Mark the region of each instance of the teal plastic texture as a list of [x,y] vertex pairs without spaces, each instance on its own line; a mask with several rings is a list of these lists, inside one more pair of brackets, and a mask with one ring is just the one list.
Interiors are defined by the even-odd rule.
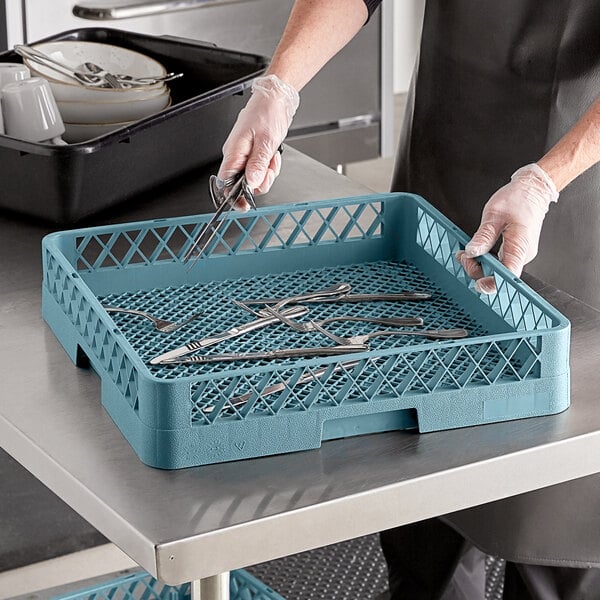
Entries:
[[[569,407],[569,321],[491,256],[481,258],[483,270],[496,278],[497,293],[480,295],[453,256],[467,241],[467,236],[419,196],[396,193],[261,208],[245,213],[229,213],[220,231],[193,268],[182,259],[210,215],[177,218],[58,232],[43,240],[43,316],[75,364],[89,363],[102,379],[102,403],[142,461],[158,468],[178,468],[318,448],[323,440],[368,433],[417,427],[423,432],[557,413]],[[428,302],[313,303],[305,320],[347,315],[369,317],[422,316],[426,328],[467,328],[470,337],[454,341],[402,336],[372,338],[368,351],[344,356],[169,366],[149,366],[150,358],[196,339],[246,322],[253,318],[231,301],[268,296],[282,297],[325,288],[340,282],[349,282],[354,293],[425,291],[433,295]],[[334,344],[319,333],[299,333],[283,324],[264,328],[203,350],[210,353]],[[196,311],[204,315],[168,336],[157,331],[148,320],[130,315],[107,313],[101,303],[147,311],[159,317],[177,321]],[[367,323],[335,322],[326,328],[342,337],[365,333],[382,327]]]
[[[190,583],[177,586],[170,586],[160,582],[147,573],[143,572],[117,578],[113,580],[64,595],[56,596],[50,600],[189,600],[191,596]],[[285,600],[283,597],[244,570],[235,570],[230,573],[230,600]]]

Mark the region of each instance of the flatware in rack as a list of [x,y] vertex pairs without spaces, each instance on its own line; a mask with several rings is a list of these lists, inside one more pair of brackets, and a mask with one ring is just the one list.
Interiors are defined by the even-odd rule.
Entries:
[[268,351],[263,351],[234,353],[228,353],[196,355],[188,357],[166,360],[161,363],[166,365],[189,364],[208,364],[218,362],[226,362],[283,359],[294,358],[306,358],[324,356],[333,356],[352,353],[368,351],[369,347],[365,344],[351,344],[347,345],[342,345],[319,347],[309,347],[287,348],[276,349]]
[[[303,385],[320,378],[328,372],[331,374],[350,369],[359,364],[362,360],[347,361],[333,365],[328,365],[303,374],[303,375],[294,381],[292,377],[285,381],[267,386],[260,391],[260,398],[274,394],[289,388]],[[255,392],[249,392],[244,394],[233,397],[224,408],[225,411],[232,408],[238,408],[246,404],[255,395]],[[215,406],[211,405],[203,408],[202,411],[207,414],[214,412]]]
[[159,318],[143,310],[118,307],[103,305],[103,308],[109,313],[120,313],[140,316],[151,321],[157,330],[163,333],[170,333],[175,331],[187,324],[203,315],[203,313],[199,312],[193,314],[181,321],[175,322]]
[[320,320],[312,320],[305,322],[298,322],[271,306],[266,306],[260,311],[278,319],[295,330],[301,332],[312,332],[317,331],[322,332],[321,328],[328,324],[336,322],[357,322],[391,326],[392,327],[418,326],[423,325],[423,319],[419,317],[400,317],[396,318],[376,317],[368,317],[345,315],[327,318]]
[[457,339],[467,337],[469,332],[463,328],[408,330],[403,329],[385,330],[380,330],[358,335],[347,337],[338,336],[325,329],[324,326],[330,323],[348,321],[382,324],[395,327],[412,326],[418,326],[423,324],[423,320],[419,317],[391,318],[340,316],[319,320],[311,320],[305,323],[299,323],[293,319],[277,310],[272,306],[265,306],[261,311],[278,319],[296,331],[305,332],[318,332],[328,337],[340,345],[357,344],[364,344],[373,338],[383,336],[419,336],[434,339]]
[[[350,284],[342,282],[324,289],[281,298],[274,299],[273,306],[271,307],[274,312],[270,313],[274,315],[281,310],[281,308],[289,304],[299,304],[305,302],[335,301],[335,299],[343,296],[349,292],[351,288]],[[268,304],[254,301],[239,300],[233,299],[233,303],[242,308],[254,314],[258,313],[248,306],[251,304]]]
[[[337,296],[323,297],[316,297],[302,300],[306,302],[316,303],[333,302],[355,303],[380,301],[395,302],[427,301],[432,299],[432,294],[425,292],[406,291],[395,293],[358,293],[352,294],[348,293]],[[237,300],[237,303],[249,306],[261,304],[262,305],[272,305],[280,303],[282,298],[267,297],[263,298],[258,298]]]
[[387,336],[410,336],[423,337],[436,340],[449,339],[460,339],[468,337],[469,333],[466,329],[460,328],[448,329],[396,330],[381,330],[348,337],[338,336],[323,328],[317,323],[313,321],[316,330],[341,345],[345,346],[349,344],[367,344],[372,338]]
[[[163,364],[172,360],[194,352],[201,349],[215,345],[223,341],[234,338],[267,326],[280,322],[279,316],[269,315],[262,315],[257,319],[247,323],[208,336],[198,340],[194,340],[178,348],[168,351],[153,358],[149,361],[151,365]],[[284,318],[302,316],[308,313],[309,308],[300,306],[294,306],[282,311]]]

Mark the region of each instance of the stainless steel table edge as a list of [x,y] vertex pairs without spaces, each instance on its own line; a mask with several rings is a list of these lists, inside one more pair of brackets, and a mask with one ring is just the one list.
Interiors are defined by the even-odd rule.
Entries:
[[[395,526],[403,525],[587,476],[600,472],[600,431],[524,450],[357,494],[175,541],[156,544],[157,577],[170,584],[177,584],[197,578],[202,578],[373,533]],[[394,515],[394,523],[390,524],[390,515]]]
[[[29,438],[0,415],[0,447],[14,458],[48,488],[54,491],[61,489],[60,498],[75,510],[85,519],[93,523],[94,527],[109,537],[113,543],[131,557],[134,561],[151,574],[157,574],[156,553],[154,544],[133,527],[117,513],[104,503],[64,469],[47,453],[36,453],[36,446]],[[135,556],[131,556],[122,548],[135,547]]]
[[594,432],[516,452],[338,499],[189,537],[181,540],[155,544],[130,525],[65,471],[46,454],[36,453],[35,444],[0,415],[0,432],[1,446],[50,489],[60,488],[60,496],[120,548],[129,550],[128,555],[145,570],[165,583],[176,585],[345,540],[374,533],[384,529],[471,507],[600,472],[600,432]]

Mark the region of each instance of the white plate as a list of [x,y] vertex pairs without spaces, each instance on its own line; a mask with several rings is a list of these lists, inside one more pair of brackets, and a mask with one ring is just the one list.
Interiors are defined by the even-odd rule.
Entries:
[[108,124],[116,122],[122,122],[140,119],[156,113],[170,105],[170,92],[166,89],[161,95],[151,97],[121,102],[106,102],[56,101],[63,120],[70,123],[89,124]]
[[[48,79],[54,96],[57,101],[65,101],[120,102],[133,101],[151,97],[159,96],[170,89],[164,84],[156,86],[124,90],[107,90],[103,88],[99,89],[86,88],[82,87],[77,88],[53,81],[44,75],[36,73],[32,68],[32,76],[39,76]],[[103,91],[119,91],[119,94],[105,95]]]
[[[59,41],[36,44],[34,47],[50,57],[75,69],[80,67],[85,62],[92,62],[110,72],[140,77],[163,76],[167,71],[161,63],[143,54],[117,46],[93,42],[73,41]],[[136,88],[100,88],[84,87],[68,77],[47,67],[24,58],[23,62],[36,74],[45,78],[50,82],[56,99],[66,101],[86,100],[91,101],[122,101],[161,94],[167,87],[162,83]]]
[[65,142],[70,143],[77,143],[87,141],[106,134],[123,127],[130,125],[137,121],[132,121],[113,123],[103,123],[89,124],[71,123],[65,122],[65,132],[62,137]]

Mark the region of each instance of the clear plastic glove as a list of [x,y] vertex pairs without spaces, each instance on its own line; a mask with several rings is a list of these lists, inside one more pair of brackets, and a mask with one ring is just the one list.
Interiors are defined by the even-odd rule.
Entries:
[[542,168],[534,163],[519,169],[513,174],[509,183],[498,190],[488,201],[484,207],[480,226],[466,247],[456,255],[469,277],[476,280],[475,287],[481,293],[494,293],[496,289],[493,276],[484,277],[482,268],[475,258],[490,251],[498,239],[502,236],[498,257],[505,266],[516,275],[520,276],[524,266],[536,257],[542,224],[551,202],[557,202],[559,194],[554,183]]
[[[264,194],[270,189],[281,168],[281,156],[278,149],[285,138],[299,104],[299,94],[294,88],[274,75],[255,78],[252,87],[252,94],[245,108],[240,111],[236,122],[223,147],[223,159],[217,175],[222,181],[244,170],[247,182],[256,194]],[[245,209],[244,203],[238,203],[237,208]]]

